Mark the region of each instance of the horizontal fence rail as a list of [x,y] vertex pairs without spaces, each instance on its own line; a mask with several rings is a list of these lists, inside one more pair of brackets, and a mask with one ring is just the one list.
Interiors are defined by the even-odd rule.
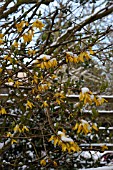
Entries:
[[[66,97],[67,97],[69,101],[74,102],[78,101],[79,99],[79,95],[66,95]],[[110,103],[112,103],[113,101],[113,95],[109,96],[105,95],[98,95],[98,97],[104,98],[106,100]]]
[[[85,148],[85,151],[90,150],[97,151],[97,148],[100,152],[102,148],[102,146],[107,146],[108,147],[107,151],[113,151],[113,143],[90,143],[92,144],[88,143],[84,143],[86,144],[80,144],[79,146],[84,150]],[[106,150],[106,149],[105,148],[105,150]]]
[[[79,95],[66,95],[67,99],[71,102],[75,102],[79,101]],[[106,100],[110,103],[112,103],[113,101],[113,94],[112,96],[102,95],[98,95],[98,97],[104,98]],[[8,94],[6,93],[0,93],[0,99],[5,98],[9,97],[8,96]]]

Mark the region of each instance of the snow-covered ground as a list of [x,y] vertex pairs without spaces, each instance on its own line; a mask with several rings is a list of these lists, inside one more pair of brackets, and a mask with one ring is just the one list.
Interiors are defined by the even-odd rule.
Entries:
[[[91,158],[91,156],[95,163],[97,160],[98,160],[104,155],[108,153],[113,153],[113,151],[105,151],[101,153],[102,152],[94,151],[84,151],[83,153],[82,151],[80,155],[84,157],[86,160]],[[84,168],[78,170],[113,170],[113,162],[112,161],[108,163],[106,162],[101,162],[101,161],[100,159],[100,164],[106,165],[101,167],[95,168]]]
[[107,166],[95,168],[90,168],[84,169],[85,168],[82,169],[78,169],[81,170],[113,170],[113,165],[109,165]]

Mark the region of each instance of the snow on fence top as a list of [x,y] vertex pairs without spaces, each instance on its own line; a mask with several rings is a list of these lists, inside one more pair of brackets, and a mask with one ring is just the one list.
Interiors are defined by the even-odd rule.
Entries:
[[[99,95],[97,96],[105,99],[110,103],[113,102],[113,95],[107,95],[109,96],[105,95]],[[79,97],[79,95],[67,95],[68,100],[72,102],[78,101]]]

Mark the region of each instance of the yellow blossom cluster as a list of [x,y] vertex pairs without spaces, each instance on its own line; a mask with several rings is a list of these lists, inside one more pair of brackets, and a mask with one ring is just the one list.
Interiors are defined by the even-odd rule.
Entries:
[[48,90],[51,85],[50,81],[49,83],[48,81],[47,83],[39,85],[38,86],[38,91],[44,91]]
[[23,37],[24,43],[31,42],[34,35],[34,34],[33,30],[29,30],[27,33],[23,34]]
[[24,26],[28,26],[28,22],[26,21],[21,21],[20,23],[16,24],[17,31],[20,32],[21,32]]
[[13,41],[15,42],[12,44],[15,48],[18,48],[19,45],[17,41]]
[[28,51],[28,55],[35,55],[36,51],[36,50],[29,49]]
[[14,87],[20,88],[18,87],[23,84],[21,83],[23,82],[16,81],[14,83]]
[[[93,103],[97,104],[96,105],[96,106],[100,106],[101,105],[105,102],[107,102],[107,100],[103,99],[105,98],[99,97],[97,96],[92,94],[92,93],[89,89],[85,87],[86,88],[82,88],[82,89],[79,96],[80,101],[83,101],[84,105],[88,103],[91,105]],[[84,91],[85,90],[87,91]]]
[[90,55],[96,54],[95,53],[92,49],[92,47],[89,47],[89,51]]
[[35,74],[34,74],[32,82],[32,84],[35,83],[37,84],[38,82],[38,76]]
[[96,106],[100,106],[101,105],[105,102],[109,102],[108,101],[101,97],[98,97],[98,96],[94,98],[94,102],[96,103]]
[[8,78],[8,83],[12,83],[13,85],[14,81],[14,80],[10,78]]
[[[39,60],[35,61],[37,62],[37,67],[41,68],[42,69],[46,69],[53,68],[57,66],[57,62],[56,58],[54,58],[52,59],[40,62]],[[44,58],[43,60],[45,60]]]
[[13,131],[14,129],[14,132],[18,132],[21,133],[25,131],[29,131],[29,130],[26,126],[22,125],[18,125],[18,124],[14,127]]
[[74,54],[71,52],[66,52],[66,62],[74,62],[72,63],[84,62],[84,59],[88,60],[91,59],[90,54],[89,56],[88,52],[81,52],[78,56]]
[[47,161],[48,162],[51,162],[51,165],[52,163],[54,167],[57,167],[58,165],[56,161],[53,161],[49,159],[48,160],[46,159],[42,159],[40,162],[41,166],[46,166]]
[[80,123],[77,122],[74,127],[73,130],[77,130],[77,132],[78,134],[83,133],[86,135],[89,133],[91,133],[92,129],[96,130],[97,132],[98,130],[97,126],[93,123],[92,126],[85,120],[81,119],[83,120],[80,120]]
[[23,84],[21,83],[23,82],[17,81],[14,82],[14,80],[10,78],[8,79],[8,83],[6,84],[11,85],[12,85],[16,88],[20,88],[18,87]]
[[[36,20],[35,23],[34,21],[32,25],[27,32],[22,35],[22,36],[24,43],[28,43],[32,41],[34,34],[34,29],[33,28],[35,27],[40,29],[41,31],[42,29],[44,26],[44,25],[40,20]],[[20,21],[22,22],[18,23],[15,25],[17,30],[19,33],[22,32],[23,28],[26,26],[28,26],[28,22],[24,21]],[[13,46],[17,48],[18,46],[18,42],[14,41]],[[28,54],[30,55],[34,55],[35,52],[30,50],[29,52],[28,50]],[[0,37],[0,43],[2,43],[2,39]],[[2,38],[2,35],[1,36]]]
[[[17,132],[22,133],[23,132],[24,134],[25,131],[29,131],[29,130],[26,126],[22,125],[18,125],[18,123],[13,129],[16,134]],[[14,139],[14,135],[12,134],[10,133],[12,132],[7,132],[7,135],[5,135],[9,138],[11,138],[11,144],[16,143],[18,142]]]
[[52,141],[53,141],[54,146],[56,147],[56,145],[60,146],[61,147],[63,152],[68,151],[69,153],[73,152],[77,152],[81,150],[77,144],[77,143],[74,142],[71,138],[67,138],[65,134],[66,133],[62,133],[57,136],[53,135],[52,135],[50,139],[49,138],[49,142]]
[[40,32],[44,26],[44,24],[39,20],[37,20],[33,22],[32,27],[35,27],[40,29]]
[[105,145],[101,145],[103,146],[100,146],[102,151],[104,151],[108,149],[109,148]]
[[[20,32],[22,31],[25,26],[28,26],[28,22],[26,21],[21,21],[20,23],[16,24],[17,31]],[[42,29],[44,26],[45,25],[41,22],[43,21],[37,20],[33,22],[32,27],[33,29],[35,27],[40,29],[41,31]]]
[[42,105],[42,107],[46,108],[47,107],[49,106],[47,102],[48,101],[44,101]]
[[10,62],[11,63],[13,63],[13,57],[12,59],[11,55],[6,55],[5,57],[4,55],[4,60],[6,60]]
[[60,92],[61,93],[55,93],[54,97],[57,98],[61,98],[61,99],[65,98],[65,95],[64,94]]
[[44,159],[43,158],[40,162],[41,165],[44,166],[46,165],[46,160]]
[[0,33],[0,45],[3,44],[3,39],[4,35]]
[[14,139],[13,140],[13,135],[9,132],[7,132],[7,137],[10,138],[11,138],[11,144],[16,143],[18,142]]
[[65,102],[61,99],[64,99],[65,97],[66,96],[62,93],[55,93],[54,98],[56,99],[56,103],[58,103],[60,105],[61,102]]
[[34,105],[33,103],[28,100],[27,99],[26,107],[26,111],[29,107],[31,110]]
[[56,79],[57,77],[57,75],[53,74],[51,77],[51,79]]

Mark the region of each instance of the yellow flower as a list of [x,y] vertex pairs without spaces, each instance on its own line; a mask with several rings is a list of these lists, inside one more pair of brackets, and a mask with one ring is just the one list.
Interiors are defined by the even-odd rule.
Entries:
[[32,40],[32,35],[28,34],[25,34],[23,35],[24,43],[29,42],[33,41]]
[[92,98],[94,98],[91,91],[86,87],[84,87],[83,89],[82,87],[79,97],[80,101],[83,101],[85,103],[83,104],[89,103],[91,105],[94,99]]
[[53,74],[51,78],[54,79],[58,78],[57,77],[57,76]]
[[53,140],[54,138],[53,134],[48,141],[49,142]]
[[48,105],[46,101],[44,101],[42,105],[44,107],[48,107]]
[[58,137],[54,137],[54,146],[56,146],[57,142],[58,144],[59,138]]
[[8,131],[6,136],[8,137],[12,137],[12,134],[9,132]]
[[37,84],[38,83],[38,79],[37,75],[34,75],[33,78],[33,82]]
[[84,101],[84,105],[85,104],[87,103],[92,104],[92,100],[90,96],[90,94],[86,93],[82,94],[84,93],[81,92],[79,97],[80,101]]
[[78,121],[73,128],[73,130],[77,130],[79,126],[79,125]]
[[102,145],[101,148],[102,151],[107,150],[109,148],[105,145]]
[[14,139],[12,139],[11,142],[11,144],[16,143],[18,142]]
[[13,57],[12,59],[11,55],[6,55],[5,57],[4,55],[4,60],[6,60],[10,62],[11,63],[13,63]]
[[28,52],[29,55],[35,55],[36,51],[31,49],[29,49]]
[[0,33],[0,38],[1,40],[4,36],[4,34]]
[[52,63],[50,59],[47,63],[50,69],[52,67]]
[[29,129],[25,126],[22,127],[22,132],[26,131],[24,130],[29,131]]
[[8,80],[9,84],[11,81],[13,83],[14,82],[10,77]]
[[0,67],[0,74],[3,70],[2,67],[1,69]]
[[20,23],[16,24],[17,31],[20,32],[21,32],[24,26],[24,23],[26,22],[22,21]]
[[54,167],[58,166],[57,162],[55,160],[53,163]]
[[53,96],[56,97],[57,99],[57,97],[62,99],[65,98],[64,94],[62,93],[57,93]]
[[62,148],[62,151],[65,152],[67,148],[65,143],[62,142],[62,146],[61,144]]
[[28,100],[27,99],[26,109],[30,108],[31,110],[34,105],[33,104],[33,103]]
[[73,143],[75,142],[71,143],[68,147],[67,145],[68,152],[77,152],[81,150],[79,146],[78,147],[77,143]]
[[78,63],[78,57],[76,56],[73,57],[73,62],[76,63]]
[[80,124],[76,123],[75,127],[72,129],[77,130],[77,133],[81,133],[81,132],[85,133],[85,135],[90,132],[91,132],[91,128],[88,122],[84,120],[83,121],[82,119]]
[[93,122],[92,128],[97,131],[98,131],[97,124],[96,126]]
[[58,66],[57,65],[57,60],[54,58],[50,60],[50,61],[52,65],[52,67]]
[[87,123],[83,123],[85,124],[81,126],[84,126],[82,127],[82,131],[86,134],[90,132],[91,132],[91,128],[89,124]]
[[64,129],[62,133],[62,131],[58,131],[57,135],[59,136],[54,136],[53,134],[49,140],[50,141],[48,142],[53,141],[54,146],[56,147],[56,145],[60,146],[61,147],[63,152],[68,151],[69,153],[72,152],[80,151],[80,150],[79,146],[75,143],[74,142],[72,138],[71,140],[71,138],[66,136],[65,134],[65,130]]
[[61,101],[58,99],[56,99],[56,101],[60,106]]
[[96,99],[96,97],[94,101],[95,101],[96,105],[96,106],[100,106],[101,105],[105,102],[109,102],[103,98],[100,97]]
[[85,94],[84,103],[84,104],[89,103],[91,105],[92,104],[92,100],[89,94]]
[[17,48],[18,46],[18,42],[14,41],[13,46]]
[[0,33],[0,45],[3,44],[4,41],[3,40],[4,34]]
[[23,34],[23,37],[24,43],[29,42],[31,42],[34,35],[34,34],[33,30],[29,30],[26,34]]
[[35,23],[34,21],[32,27],[35,27],[40,29],[41,31],[42,29],[44,26],[44,25],[40,20],[36,20]]
[[22,83],[18,81],[17,80],[14,84],[14,88],[15,87],[19,88],[20,85],[22,85]]
[[73,54],[72,52],[66,52],[66,62],[73,62],[74,61]]
[[72,57],[68,57],[69,62],[73,62],[74,60],[74,58]]
[[81,52],[78,57],[78,60],[82,62],[84,62],[84,58],[82,57],[84,57],[84,53],[82,52]]
[[40,95],[38,95],[37,94],[36,99],[40,99]]
[[20,32],[21,32],[23,28],[25,25],[28,26],[28,22],[24,21],[19,22],[21,23],[16,24],[17,31]]
[[78,128],[77,133],[80,133],[82,129],[82,124],[79,124]]
[[13,131],[14,129],[14,132],[20,132],[21,134],[21,130],[18,124],[14,127]]
[[44,166],[46,165],[46,160],[44,159],[43,158],[40,162],[41,165]]
[[6,110],[4,110],[6,109],[2,107],[0,111],[0,114],[7,114]]
[[94,54],[94,50],[93,52],[92,47],[89,47],[89,51],[92,56]]
[[40,68],[43,69],[45,68],[44,63],[43,61],[40,65]]
[[90,55],[86,52],[84,52],[84,55],[87,60],[91,59]]
[[3,44],[3,40],[1,38],[0,40],[0,44]]

